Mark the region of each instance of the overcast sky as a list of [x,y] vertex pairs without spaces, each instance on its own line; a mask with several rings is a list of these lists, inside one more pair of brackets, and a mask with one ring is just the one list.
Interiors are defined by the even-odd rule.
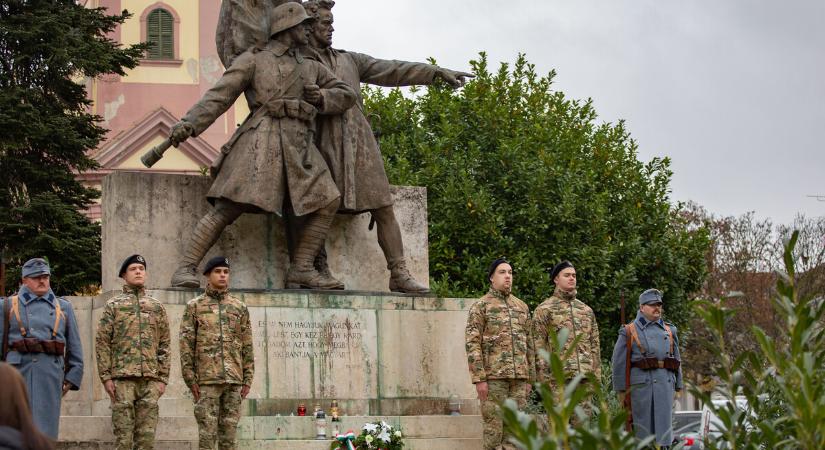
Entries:
[[658,155],[672,158],[672,200],[693,200],[719,215],[738,215],[751,210],[778,223],[789,223],[798,211],[810,216],[825,216],[825,204],[806,195],[825,194],[823,141],[825,128],[825,0],[567,0],[518,1],[482,0],[339,0],[334,8],[336,29],[333,46],[391,59],[424,60],[432,55],[442,66],[465,70],[480,51],[487,51],[490,63],[511,62],[523,51],[541,74],[557,70],[556,88],[573,98],[592,98],[602,121],[614,122],[622,118],[639,145],[639,158],[645,162]]

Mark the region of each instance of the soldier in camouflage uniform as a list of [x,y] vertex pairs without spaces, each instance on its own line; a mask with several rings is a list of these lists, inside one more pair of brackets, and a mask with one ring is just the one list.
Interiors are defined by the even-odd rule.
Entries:
[[125,281],[123,292],[107,302],[97,328],[96,339],[96,350],[98,373],[107,393],[112,401],[112,424],[118,450],[153,449],[158,415],[158,398],[164,394],[170,370],[170,334],[166,311],[159,301],[144,294],[146,262],[141,255],[132,255],[123,262],[119,274]]
[[180,335],[180,352],[183,378],[193,395],[195,402],[195,414],[199,430],[199,449],[215,449],[216,442],[221,450],[236,449],[236,431],[242,401],[249,392],[253,377],[254,365],[251,325],[247,306],[228,292],[229,276],[229,261],[223,257],[215,257],[208,261],[203,272],[207,277],[207,287],[205,293],[188,302],[182,319]]
[[471,306],[466,329],[466,348],[470,373],[478,394],[484,425],[484,449],[511,448],[502,432],[502,421],[498,413],[498,406],[507,398],[514,398],[520,407],[524,408],[534,377],[534,354],[533,341],[530,337],[530,318],[528,305],[511,294],[512,282],[512,267],[505,259],[497,259],[491,265],[487,275],[492,285],[487,294]]
[[[537,352],[543,349],[549,353],[553,351],[555,336],[565,327],[570,333],[564,348],[565,353],[570,349],[575,338],[580,338],[570,357],[563,363],[567,382],[579,374],[593,373],[598,381],[601,377],[599,333],[598,326],[593,310],[576,297],[576,270],[569,261],[562,261],[553,268],[550,275],[556,286],[553,295],[542,302],[535,310],[533,316],[533,335]],[[558,396],[562,394],[556,388],[550,368],[544,358],[538,357],[536,361],[536,375],[538,382],[548,382]],[[583,408],[589,414],[588,404],[582,404]]]

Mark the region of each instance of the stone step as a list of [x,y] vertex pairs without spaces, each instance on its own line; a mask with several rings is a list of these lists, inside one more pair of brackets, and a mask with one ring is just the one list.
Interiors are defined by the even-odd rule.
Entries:
[[[482,426],[481,417],[476,415],[451,416],[440,415],[436,416],[343,416],[339,425],[341,432],[352,430],[359,432],[365,423],[383,420],[395,428],[399,428],[410,440],[468,440],[473,441],[482,437]],[[286,440],[293,442],[313,439],[316,433],[314,417],[282,416],[244,416],[239,422],[238,439],[257,442],[275,442]],[[80,443],[97,442],[114,442],[110,416],[62,416],[60,424],[60,441]],[[197,441],[198,435],[196,422],[193,416],[160,417],[156,433],[157,442],[162,443]],[[331,437],[332,424],[328,421],[327,425],[328,433]]]
[[[239,450],[329,450],[331,441],[307,440],[239,440]],[[405,439],[405,449],[410,450],[482,450],[482,439],[456,438],[418,439]],[[114,450],[114,443],[94,441],[95,442],[60,442],[57,447],[61,450]],[[155,450],[198,450],[198,441],[160,441],[156,443]]]

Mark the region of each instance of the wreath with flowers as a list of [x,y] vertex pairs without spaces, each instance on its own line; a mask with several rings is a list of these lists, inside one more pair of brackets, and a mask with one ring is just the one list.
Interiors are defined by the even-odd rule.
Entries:
[[403,435],[400,429],[396,429],[382,420],[374,423],[368,423],[363,426],[360,435],[351,430],[346,433],[336,435],[334,440],[330,446],[330,450],[399,450],[404,448]]

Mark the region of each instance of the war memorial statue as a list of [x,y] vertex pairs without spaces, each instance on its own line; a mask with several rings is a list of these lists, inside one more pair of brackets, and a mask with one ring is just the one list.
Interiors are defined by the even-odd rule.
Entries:
[[315,145],[312,131],[316,114],[341,114],[355,103],[354,91],[318,62],[302,56],[299,47],[307,45],[311,19],[299,3],[288,2],[273,9],[270,15],[270,38],[266,44],[253,46],[236,57],[223,75],[171,130],[170,141],[175,145],[202,132],[230,107],[241,94],[245,92],[251,113],[225,146],[211,168],[214,178],[207,196],[214,208],[201,218],[191,235],[179,265],[170,282],[173,286],[198,287],[197,266],[227,226],[245,212],[283,214],[288,207],[297,216],[306,216],[306,223],[297,241],[294,260],[287,273],[286,284],[288,288],[334,288],[339,283],[323,276],[313,268],[314,259],[324,242],[339,202],[340,194],[325,162]]
[[[431,84],[439,80],[458,88],[470,74],[423,63],[376,59],[364,54],[332,49],[333,0],[303,2],[287,1],[231,0],[223,2],[216,34],[218,53],[227,70],[214,87],[173,128],[168,142],[176,146],[186,138],[200,134],[244,92],[251,112],[213,163],[210,171],[214,179],[207,196],[214,208],[200,219],[189,240],[170,284],[177,287],[198,287],[197,266],[227,226],[244,213],[274,213],[286,220],[291,263],[285,282],[287,288],[344,289],[344,285],[332,275],[327,264],[324,243],[335,212],[353,214],[369,212],[390,272],[389,291],[408,293],[428,293],[428,288],[414,279],[407,268],[401,232],[378,144],[363,110],[360,82],[392,87]],[[296,25],[283,18],[284,11],[300,9],[306,18]],[[297,29],[282,29],[288,25]]]
[[[423,63],[378,59],[364,54],[332,48],[333,25],[334,19],[331,9],[336,3],[330,0],[311,0],[303,3],[308,12],[315,18],[308,53],[318,60],[355,91],[358,104],[340,115],[331,115],[317,118],[316,143],[326,161],[342,197],[338,213],[356,213],[369,212],[377,227],[377,238],[391,273],[389,291],[412,293],[426,293],[429,289],[415,280],[407,269],[400,227],[395,214],[390,188],[379,146],[364,112],[360,88],[362,82],[387,87],[426,85],[442,80],[454,88],[462,86],[465,78],[474,75]],[[324,251],[316,261],[318,271],[328,271]]]

